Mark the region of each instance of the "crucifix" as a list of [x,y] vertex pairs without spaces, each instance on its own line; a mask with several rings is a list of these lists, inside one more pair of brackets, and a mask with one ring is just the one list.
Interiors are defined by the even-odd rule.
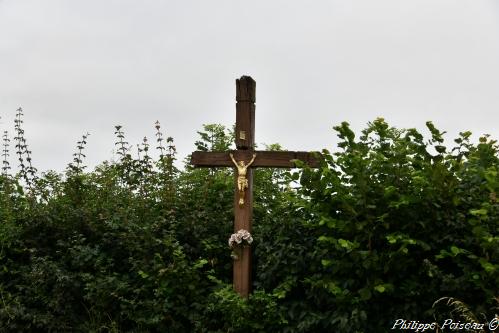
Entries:
[[[245,230],[251,233],[253,201],[253,167],[293,168],[298,167],[294,161],[299,160],[311,167],[318,167],[318,160],[309,152],[277,151],[255,151],[255,93],[256,83],[250,76],[243,76],[236,81],[236,115],[235,142],[237,150],[226,152],[210,152],[194,151],[191,156],[191,164],[197,167],[235,167],[234,227],[234,231]],[[244,246],[234,260],[233,267],[233,286],[236,292],[246,299],[251,291],[251,250],[250,246]]]

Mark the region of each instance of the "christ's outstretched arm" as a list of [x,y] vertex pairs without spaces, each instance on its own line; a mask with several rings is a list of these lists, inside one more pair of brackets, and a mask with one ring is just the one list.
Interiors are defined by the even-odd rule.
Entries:
[[229,154],[232,161],[236,166],[237,167],[238,166],[237,163],[234,158],[232,153]]
[[254,153],[251,160],[250,161],[247,165],[248,168],[254,161],[256,157],[256,154]]

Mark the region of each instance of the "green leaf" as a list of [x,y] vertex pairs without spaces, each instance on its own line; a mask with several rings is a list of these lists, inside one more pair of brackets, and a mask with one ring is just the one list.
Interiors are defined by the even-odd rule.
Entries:
[[470,214],[476,216],[486,216],[488,212],[486,209],[482,208],[483,209],[478,209],[470,210]]
[[373,296],[368,288],[363,288],[359,290],[359,295],[360,295],[362,300],[368,300]]
[[331,282],[326,285],[326,289],[332,294],[334,295],[338,295],[342,294],[343,291],[336,283],[332,282]]
[[483,258],[479,260],[480,265],[484,268],[486,272],[490,273],[496,271],[498,265],[495,265],[489,262],[485,259],[484,260]]
[[291,162],[295,164],[295,167],[300,168],[302,168],[306,166],[306,164],[302,161],[298,159],[292,159]]
[[199,259],[194,265],[193,267],[196,269],[198,269],[202,267],[208,263],[208,260],[206,259]]
[[393,235],[387,235],[386,238],[390,244],[395,244],[397,241],[397,237]]
[[141,270],[139,270],[138,273],[143,279],[145,279],[149,277],[149,275],[143,271]]
[[321,263],[324,267],[328,267],[332,265],[332,261],[331,260],[323,259],[322,258]]
[[348,250],[352,250],[355,246],[355,244],[347,240],[343,239],[339,239],[338,242],[340,246]]
[[324,236],[320,236],[318,239],[319,242],[324,242],[333,243],[337,240],[335,238],[326,236],[322,235]]

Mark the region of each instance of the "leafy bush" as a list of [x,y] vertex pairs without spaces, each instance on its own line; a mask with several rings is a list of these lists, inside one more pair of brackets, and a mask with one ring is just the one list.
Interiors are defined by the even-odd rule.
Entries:
[[[313,286],[329,294],[328,307],[332,314],[330,321],[339,320],[339,324],[334,326],[343,331],[383,331],[398,318],[416,318],[421,321],[432,322],[432,303],[441,297],[451,296],[464,301],[480,313],[488,313],[489,320],[493,318],[492,308],[498,295],[499,277],[499,238],[497,234],[499,222],[499,207],[496,197],[498,189],[498,152],[496,142],[484,136],[476,146],[469,142],[470,132],[462,133],[456,141],[457,146],[448,152],[443,143],[442,134],[430,123],[426,123],[432,135],[427,143],[415,129],[399,130],[390,127],[380,118],[363,131],[358,141],[346,122],[335,128],[341,141],[338,145],[342,150],[332,154],[324,150],[321,168],[314,170],[305,170],[300,179],[302,186],[300,192],[304,198],[303,207],[313,219],[316,232],[320,234],[315,247],[323,268],[307,278]],[[375,322],[378,330],[371,326]]]
[[[256,169],[255,176],[253,294],[246,301],[231,291],[232,265],[227,240],[232,231],[234,182],[231,169],[175,169],[176,153],[172,138],[165,138],[156,122],[156,144],[160,159],[152,159],[147,138],[138,146],[137,157],[133,158],[122,126],[116,126],[118,162],[105,162],[90,172],[85,171],[84,150],[88,134],[79,141],[73,160],[63,174],[51,172],[41,174],[32,166],[19,112],[16,118],[16,147],[20,170],[16,175],[9,175],[7,136],[4,136],[4,159],[0,187],[0,332],[219,332],[386,332],[398,317],[430,322],[452,310],[436,300],[449,296],[490,319],[497,305],[499,279],[498,224],[498,148],[495,141],[483,136],[477,145],[470,143],[470,132],[463,132],[452,149],[444,145],[442,134],[429,122],[431,137],[428,141],[416,130],[400,130],[390,127],[380,118],[369,124],[357,140],[346,122],[335,128],[341,140],[337,153],[322,152],[320,168],[289,172],[275,169]],[[206,125],[200,134],[196,149],[224,151],[231,148],[234,134],[220,125]],[[277,144],[268,149],[281,149]]]

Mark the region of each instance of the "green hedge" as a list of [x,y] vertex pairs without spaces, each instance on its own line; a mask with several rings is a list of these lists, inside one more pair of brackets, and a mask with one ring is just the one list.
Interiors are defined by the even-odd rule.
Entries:
[[[231,170],[192,169],[178,170],[174,167],[175,151],[172,138],[164,139],[157,124],[157,146],[162,156],[155,162],[149,155],[149,144],[146,140],[140,147],[138,158],[132,158],[120,126],[116,128],[119,161],[112,163],[105,162],[93,171],[86,173],[82,162],[86,136],[79,142],[74,160],[62,176],[52,172],[40,175],[27,163],[17,175],[4,174],[0,179],[0,332],[387,332],[398,318],[428,322],[466,315],[437,300],[447,296],[459,300],[480,323],[498,313],[499,281],[499,205],[496,197],[499,187],[499,156],[496,142],[487,137],[480,138],[479,144],[470,143],[470,132],[461,133],[454,148],[444,144],[441,133],[429,122],[430,139],[425,140],[419,131],[394,129],[378,118],[357,138],[346,122],[336,127],[340,142],[334,153],[322,151],[320,168],[289,172],[262,168],[255,172],[253,295],[247,300],[240,299],[231,289],[232,267],[227,241],[232,231],[233,179]],[[201,131],[197,149],[222,151],[230,148],[233,134],[220,125],[208,125]],[[19,148],[21,157],[26,155],[27,148]]]

